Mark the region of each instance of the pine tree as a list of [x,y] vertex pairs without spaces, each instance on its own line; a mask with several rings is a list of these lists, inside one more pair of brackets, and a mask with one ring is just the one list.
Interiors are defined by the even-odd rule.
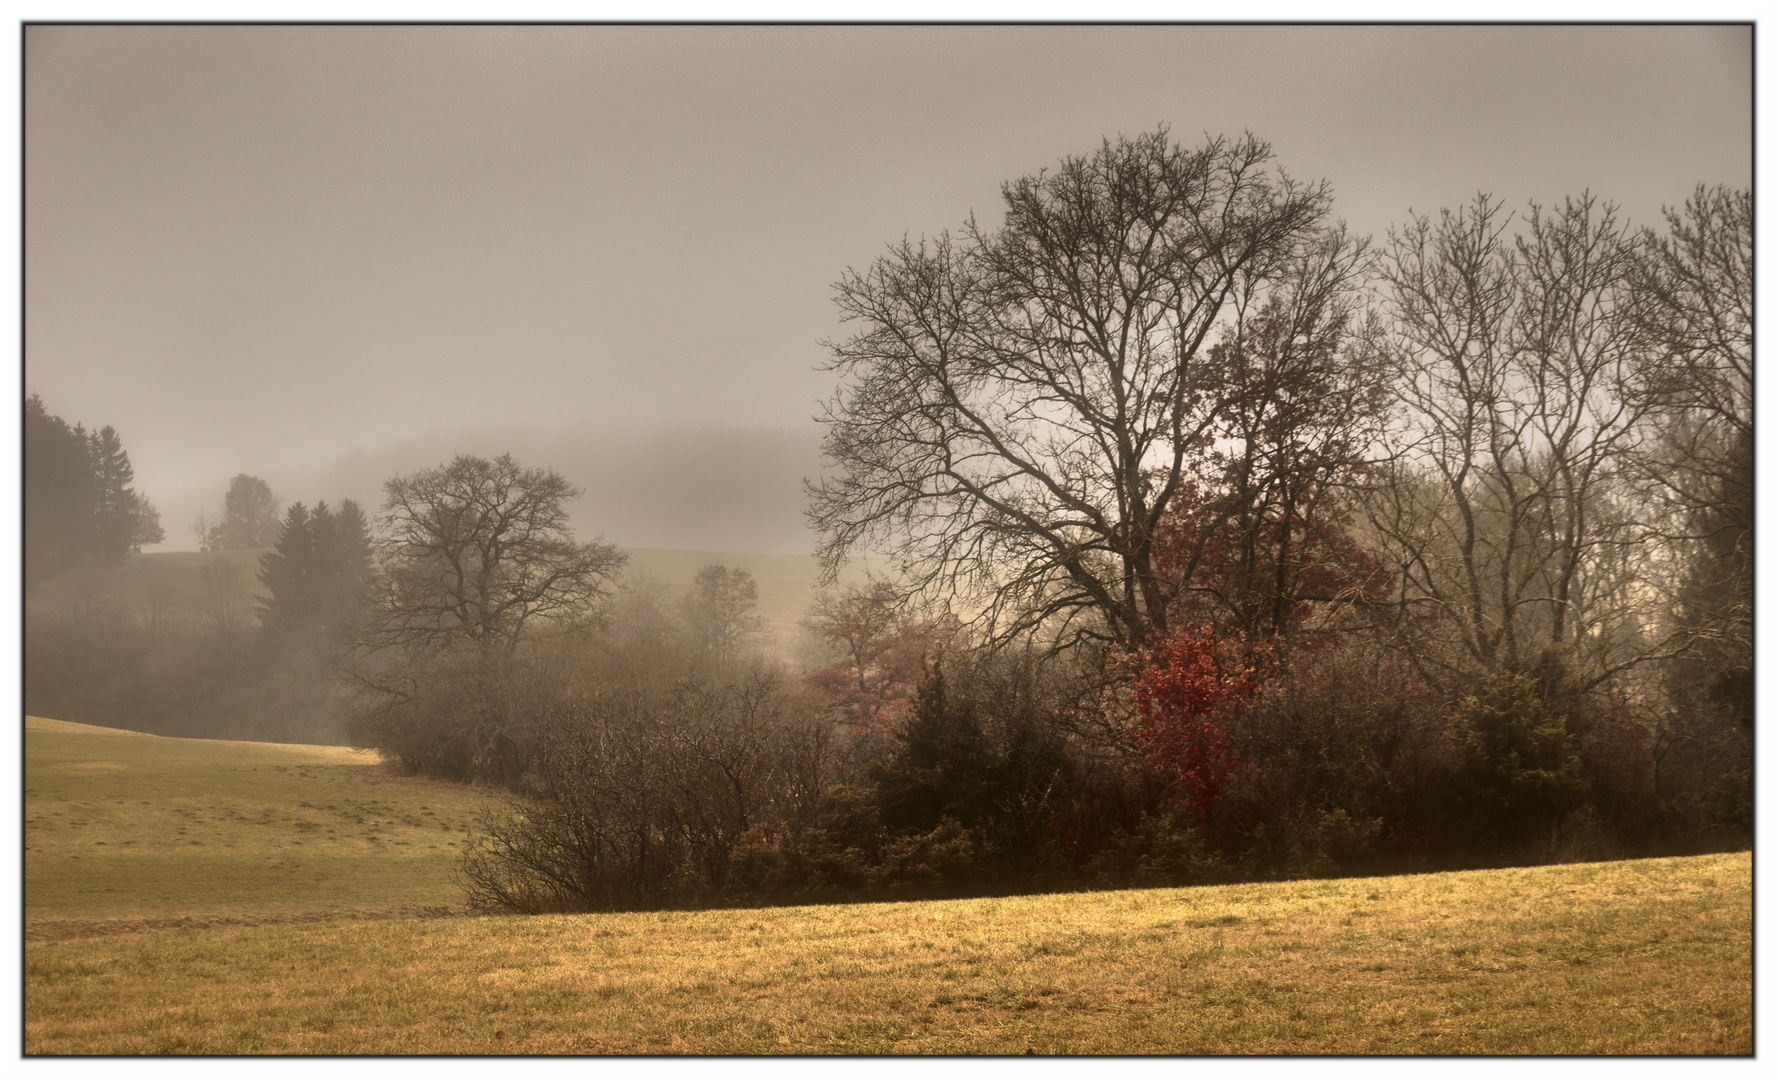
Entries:
[[260,580],[271,596],[261,603],[259,616],[263,625],[272,633],[282,635],[313,621],[313,602],[311,594],[315,546],[311,515],[301,502],[296,502],[288,509],[272,550],[260,556]]
[[97,554],[110,561],[122,559],[130,551],[135,530],[138,497],[133,488],[133,468],[115,428],[106,426],[88,436],[94,491],[94,537]]
[[925,833],[949,816],[966,827],[975,825],[987,812],[994,786],[995,761],[973,701],[951,699],[941,672],[934,672],[919,688],[913,710],[899,736],[900,743],[891,759],[872,771],[884,824]]
[[368,521],[357,503],[349,499],[341,502],[339,512],[329,515],[325,530],[317,530],[317,565],[322,573],[316,595],[318,621],[330,632],[336,631],[357,616],[367,594],[374,570]]
[[27,398],[23,425],[25,498],[24,507],[25,570],[28,581],[36,582],[86,561],[119,561],[129,553],[140,522],[139,507],[143,500],[133,489],[133,469],[116,430],[108,426],[92,432],[49,413],[41,398],[34,394]]
[[78,436],[61,418],[49,414],[40,396],[32,395],[27,399],[23,425],[24,487],[24,543],[27,580],[36,581],[62,571],[86,550],[85,535],[91,525],[92,477],[83,434]]
[[261,621],[271,633],[282,635],[298,632],[331,636],[356,615],[367,591],[373,567],[368,529],[364,515],[356,503],[347,499],[336,514],[323,500],[310,511],[300,503],[290,506],[272,550],[260,557],[260,580],[272,596],[261,605]]

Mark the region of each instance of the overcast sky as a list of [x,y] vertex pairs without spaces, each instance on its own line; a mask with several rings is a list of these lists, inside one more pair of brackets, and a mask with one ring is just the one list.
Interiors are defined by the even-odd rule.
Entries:
[[1292,174],[1331,181],[1339,214],[1362,233],[1490,191],[1514,207],[1592,189],[1644,223],[1703,183],[1751,183],[1752,36],[1746,28],[1686,27],[876,27],[37,27],[25,31],[25,386],[65,419],[119,429],[142,491],[160,505],[170,548],[194,547],[187,523],[241,471],[264,476],[284,499],[375,499],[379,480],[465,450],[554,465],[590,491],[575,512],[582,529],[625,544],[803,552],[797,480],[818,466],[815,404],[833,391],[820,340],[841,335],[829,286],[847,266],[863,268],[891,241],[998,218],[1000,183],[1166,122],[1181,141],[1248,130],[1269,141]]

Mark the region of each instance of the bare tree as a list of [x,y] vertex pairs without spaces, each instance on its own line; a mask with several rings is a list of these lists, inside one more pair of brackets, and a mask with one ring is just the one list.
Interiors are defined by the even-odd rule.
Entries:
[[809,519],[820,535],[827,585],[851,551],[866,547],[887,552],[898,576],[927,597],[949,597],[999,639],[1041,631],[1059,645],[1090,638],[1137,643],[1165,630],[1171,586],[1153,565],[1154,534],[1195,453],[1209,444],[1222,412],[1241,392],[1209,358],[1204,344],[1225,314],[1261,300],[1316,248],[1331,198],[1324,184],[1302,184],[1273,168],[1270,145],[1249,136],[1184,149],[1162,128],[1004,186],[1005,221],[997,230],[969,221],[958,237],[896,244],[864,273],[848,272],[836,285],[838,305],[859,333],[829,347],[842,387],[825,411],[825,451],[837,474],[809,486]]
[[758,601],[756,581],[751,574],[741,569],[712,564],[699,569],[692,585],[681,599],[680,611],[693,646],[701,655],[719,662],[734,658],[748,640],[757,636],[764,629],[764,620],[753,613]]
[[554,470],[522,467],[508,454],[493,460],[461,454],[448,464],[387,481],[376,554],[383,572],[376,585],[373,617],[357,643],[372,651],[394,649],[410,653],[438,653],[461,644],[490,659],[510,655],[527,631],[544,626],[575,625],[593,613],[625,559],[613,544],[574,541],[564,503],[581,493]]
[[862,585],[850,584],[820,593],[811,603],[801,625],[816,636],[833,656],[831,664],[809,676],[812,682],[834,697],[849,723],[868,728],[881,728],[910,701],[932,662],[940,659],[946,635],[942,623],[921,619],[909,610],[898,590],[887,580],[872,578]]
[[1682,209],[1666,211],[1666,233],[1644,229],[1642,258],[1635,268],[1635,321],[1648,347],[1645,364],[1638,373],[1638,389],[1663,413],[1688,413],[1721,431],[1712,441],[1719,447],[1731,446],[1740,435],[1750,439],[1752,419],[1753,281],[1752,197],[1750,191],[1700,187]]
[[1634,518],[1622,466],[1640,444],[1644,412],[1627,390],[1641,353],[1628,313],[1635,244],[1610,207],[1585,194],[1551,211],[1533,205],[1518,237],[1508,236],[1510,217],[1486,195],[1434,222],[1424,215],[1391,234],[1383,270],[1392,306],[1398,395],[1408,419],[1396,442],[1396,475],[1372,504],[1372,517],[1400,577],[1399,604],[1419,614],[1401,623],[1441,640],[1444,663],[1457,668],[1523,667],[1552,652],[1580,669],[1591,686],[1650,654],[1645,611],[1622,556]]
[[198,542],[200,552],[208,552],[213,550],[213,539],[215,535],[216,523],[212,514],[206,510],[199,510],[188,527]]
[[1364,311],[1360,292],[1372,260],[1366,243],[1354,241],[1340,228],[1329,230],[1255,312],[1243,305],[1224,337],[1209,353],[1235,392],[1216,424],[1214,449],[1203,455],[1197,474],[1176,493],[1159,547],[1160,565],[1180,591],[1173,616],[1228,621],[1250,637],[1277,637],[1311,625],[1320,633],[1332,628],[1346,609],[1365,606],[1384,577],[1346,533],[1353,492],[1369,484],[1376,444],[1390,416],[1390,372],[1375,313]]
[[1642,256],[1636,267],[1634,316],[1646,349],[1633,387],[1654,421],[1654,433],[1635,460],[1648,491],[1667,512],[1659,519],[1658,534],[1688,550],[1695,570],[1684,581],[1687,633],[1729,650],[1750,664],[1752,611],[1752,307],[1752,203],[1750,191],[1700,187],[1682,209],[1666,211],[1667,232],[1644,230]]

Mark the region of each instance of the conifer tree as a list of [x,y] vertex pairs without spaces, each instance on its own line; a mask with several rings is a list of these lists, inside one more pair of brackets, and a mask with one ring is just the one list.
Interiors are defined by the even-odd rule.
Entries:
[[89,435],[89,449],[94,485],[94,533],[98,554],[109,560],[120,559],[130,551],[135,530],[138,497],[133,488],[133,468],[115,428],[106,426]]
[[[116,430],[108,426],[89,432],[82,424],[71,425],[49,413],[40,396],[32,394],[26,401],[23,429],[25,498],[24,503],[25,572],[31,583],[65,571],[85,560],[116,562],[129,554],[139,532],[145,532],[145,501],[132,489],[133,469]],[[159,542],[159,535],[143,542]]]
[[372,570],[371,547],[366,519],[356,503],[346,499],[337,513],[322,500],[311,511],[299,502],[289,508],[271,551],[260,557],[260,580],[272,596],[261,605],[261,621],[272,633],[285,634],[298,630],[324,635],[334,634],[357,614],[369,584]]
[[288,509],[272,550],[260,556],[260,580],[270,593],[270,597],[260,603],[260,621],[273,634],[285,634],[311,618],[308,580],[312,574],[314,539],[309,511],[298,501]]
[[[368,522],[357,502],[343,499],[338,511],[325,516],[325,525],[316,528],[316,561],[320,574],[316,594],[318,621],[330,631],[335,631],[357,616],[365,600],[375,570]],[[317,509],[324,510],[324,502]]]
[[93,482],[83,433],[70,428],[61,418],[50,414],[39,396],[33,394],[27,399],[23,427],[24,473],[24,542],[27,579],[35,581],[62,571],[89,549],[88,538],[92,522]]

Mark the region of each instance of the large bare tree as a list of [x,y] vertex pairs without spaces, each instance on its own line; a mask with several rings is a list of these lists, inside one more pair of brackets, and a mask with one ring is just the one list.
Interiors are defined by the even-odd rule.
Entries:
[[916,594],[944,599],[1000,639],[1038,631],[1058,645],[1089,638],[1136,644],[1164,632],[1174,585],[1155,569],[1153,541],[1167,507],[1231,403],[1247,392],[1212,360],[1205,344],[1223,321],[1293,280],[1305,292],[1336,286],[1350,253],[1333,259],[1330,276],[1302,271],[1326,264],[1322,228],[1331,200],[1325,184],[1302,184],[1274,167],[1270,145],[1250,136],[1185,149],[1162,128],[1002,186],[1006,216],[997,229],[969,220],[959,235],[897,244],[864,272],[850,271],[836,284],[837,304],[858,332],[829,348],[842,385],[822,416],[833,474],[808,487],[828,583],[851,552],[882,551]]

